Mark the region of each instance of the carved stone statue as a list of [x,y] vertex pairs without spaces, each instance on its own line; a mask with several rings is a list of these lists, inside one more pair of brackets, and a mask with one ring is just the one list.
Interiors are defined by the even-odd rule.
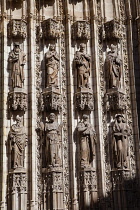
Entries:
[[88,115],[84,114],[83,116],[83,120],[82,121],[78,123],[77,128],[79,135],[80,152],[81,156],[81,166],[85,167],[90,165],[89,164],[93,161],[93,157],[95,156],[95,149],[96,139],[96,135],[95,131],[93,127],[94,126],[90,124]]
[[118,114],[114,117],[116,118],[113,127],[113,149],[114,157],[117,169],[118,168],[128,168],[128,142],[129,128],[127,124],[125,123],[123,115],[119,114]]
[[58,79],[59,63],[59,57],[56,51],[56,49],[55,45],[50,45],[49,50],[45,55],[46,61],[47,77],[46,82],[47,80],[46,87],[53,87],[51,86],[58,88]]
[[23,168],[24,166],[24,158],[25,148],[27,144],[27,136],[25,132],[25,129],[22,123],[22,118],[18,116],[16,118],[16,124],[13,124],[9,133],[10,142],[11,154],[11,160],[12,164],[11,164],[13,169],[19,168]]
[[56,121],[56,117],[54,113],[51,113],[48,118],[49,121],[45,123],[46,142],[46,160],[48,165],[53,166],[61,166],[61,136],[60,131],[61,133],[61,127]]
[[111,51],[108,52],[106,59],[106,70],[107,88],[111,89],[114,88],[121,88],[122,85],[121,85],[122,67],[122,61],[119,56],[118,53],[117,46],[114,46],[112,43],[111,47]]
[[26,62],[26,57],[25,53],[21,50],[18,42],[15,42],[14,45],[14,49],[10,52],[9,57],[9,61],[12,62],[13,66],[12,64],[12,74],[11,76],[13,88],[17,87],[21,88],[24,81],[25,80],[23,68]]
[[80,51],[77,51],[75,55],[74,60],[76,64],[77,73],[78,77],[78,88],[89,88],[89,84],[90,68],[90,57],[89,55],[85,53],[85,44],[83,43],[81,44],[80,45]]

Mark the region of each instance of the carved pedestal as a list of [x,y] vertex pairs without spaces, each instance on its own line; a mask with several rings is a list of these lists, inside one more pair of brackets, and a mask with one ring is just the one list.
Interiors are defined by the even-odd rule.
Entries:
[[40,34],[41,37],[47,39],[45,38],[50,39],[57,39],[59,36],[60,32],[59,23],[55,20],[51,18],[48,19],[43,21],[42,24],[42,34]]
[[93,94],[91,90],[87,88],[84,88],[80,90],[75,94],[76,106],[76,108],[82,110],[94,110],[94,99]]
[[10,109],[16,111],[14,110],[18,110],[21,111],[19,110],[26,111],[27,109],[27,95],[22,88],[15,88],[14,91],[10,92],[8,95],[9,107]]
[[94,169],[90,167],[89,168],[85,168],[81,169],[80,174],[80,209],[82,210],[93,209],[94,203],[98,202],[97,201],[97,179],[95,169]]
[[72,29],[72,38],[75,39],[87,40],[90,39],[90,24],[86,21],[77,21],[73,24]]
[[26,21],[19,19],[14,19],[10,21],[8,25],[8,36],[9,38],[14,37],[23,38],[25,39],[27,35],[27,25]]
[[46,88],[43,92],[43,98],[44,106],[41,107],[44,107],[44,110],[51,111],[61,111],[61,93],[60,95],[59,89],[58,89],[51,87],[50,88]]
[[15,210],[17,209],[22,210],[27,210],[27,176],[25,170],[20,169],[20,170],[13,171],[9,172],[9,180],[8,178],[9,184],[8,201],[8,209]]
[[[112,188],[114,204],[114,208],[112,208],[116,210],[121,209],[136,209],[137,203],[137,198],[135,194],[137,194],[136,191],[137,187],[137,183],[135,179],[131,179],[131,171],[129,170],[118,170],[116,169],[111,171],[112,183]],[[132,202],[135,201],[136,203]]]
[[107,40],[117,39],[118,40],[122,38],[122,33],[119,21],[114,20],[110,20],[112,21],[109,21],[104,24],[104,29],[105,33],[103,38]]
[[44,183],[43,188],[43,209],[53,209],[62,210],[64,209],[63,202],[63,175],[62,168],[60,167],[52,167],[54,168],[44,169],[43,174]]
[[106,107],[108,111],[111,111],[122,110],[122,111],[126,109],[126,99],[125,94],[121,91],[114,88],[115,89],[112,89],[108,90],[107,94],[106,95]]

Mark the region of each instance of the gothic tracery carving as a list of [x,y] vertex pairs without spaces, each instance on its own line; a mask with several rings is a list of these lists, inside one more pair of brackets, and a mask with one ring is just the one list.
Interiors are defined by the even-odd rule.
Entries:
[[14,19],[10,21],[8,27],[8,36],[9,38],[14,37],[23,38],[25,39],[27,35],[27,24],[25,20],[18,19]]
[[72,38],[75,39],[87,40],[90,39],[90,26],[88,22],[83,20],[84,21],[76,21],[72,26]]
[[55,20],[51,18],[48,19],[43,21],[42,24],[42,35],[40,35],[44,38],[51,39],[57,39],[60,35],[60,27],[59,23]]

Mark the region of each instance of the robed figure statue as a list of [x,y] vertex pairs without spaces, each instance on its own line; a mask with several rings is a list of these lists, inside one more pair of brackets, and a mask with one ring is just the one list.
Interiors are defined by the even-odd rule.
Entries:
[[16,124],[13,124],[9,133],[10,142],[11,156],[11,161],[12,169],[21,168],[25,167],[24,166],[25,150],[25,148],[27,144],[27,135],[25,131],[25,129],[22,123],[22,118],[18,116],[16,118]]
[[85,114],[83,116],[83,120],[77,124],[77,129],[79,136],[80,153],[81,159],[81,165],[82,167],[86,167],[90,166],[90,164],[93,160],[95,155],[95,151],[96,137],[96,133],[93,127],[94,126],[90,124],[89,120],[89,116]]
[[9,61],[12,62],[12,72],[11,76],[12,84],[13,88],[19,87],[17,88],[22,88],[24,80],[25,80],[24,72],[23,68],[26,62],[26,57],[25,53],[21,50],[18,42],[15,42],[14,45],[14,49],[10,52],[9,57]]

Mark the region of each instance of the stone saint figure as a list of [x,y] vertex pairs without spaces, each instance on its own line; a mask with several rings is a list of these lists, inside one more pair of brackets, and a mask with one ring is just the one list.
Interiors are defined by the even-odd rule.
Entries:
[[58,79],[59,63],[59,57],[56,51],[56,49],[55,45],[50,45],[49,50],[45,55],[46,61],[47,76],[46,81],[47,81],[46,86],[47,87],[53,87],[51,86],[58,88]]
[[89,55],[85,53],[85,44],[83,43],[81,44],[80,45],[80,51],[77,51],[75,55],[74,59],[76,66],[77,72],[77,76],[78,82],[77,80],[78,86],[78,88],[89,88],[89,84],[90,68],[90,57]]
[[23,68],[26,62],[26,57],[25,53],[21,50],[18,42],[15,42],[14,45],[14,49],[10,52],[9,57],[9,61],[12,62],[12,72],[11,76],[13,88],[20,87],[18,88],[22,88],[22,85],[25,79],[24,75],[24,71]]
[[61,166],[61,137],[60,132],[61,134],[61,129],[60,125],[56,122],[56,117],[54,113],[51,113],[48,118],[48,122],[45,123],[45,127],[46,149],[46,160],[48,165],[51,166]]
[[25,132],[25,129],[22,123],[22,118],[18,116],[16,118],[16,124],[13,124],[9,133],[10,142],[11,154],[11,158],[12,164],[11,164],[13,169],[19,168],[23,168],[24,166],[25,146],[26,148],[27,142],[27,136]]
[[114,88],[121,88],[121,83],[122,69],[121,71],[122,67],[122,61],[119,56],[118,53],[117,46],[114,46],[112,43],[111,47],[111,51],[108,52],[106,59],[106,70],[107,84],[108,82],[107,88],[111,89]]
[[82,121],[78,123],[77,129],[79,134],[80,153],[81,157],[81,166],[88,167],[91,162],[93,161],[93,157],[95,156],[95,149],[96,139],[96,135],[95,131],[93,127],[94,126],[90,124],[88,115],[84,114],[83,116],[83,120]]
[[127,124],[125,123],[123,115],[119,114],[118,114],[114,117],[116,118],[113,127],[113,148],[114,156],[117,169],[118,168],[128,168],[128,163],[127,159],[128,155],[128,141],[129,129]]

